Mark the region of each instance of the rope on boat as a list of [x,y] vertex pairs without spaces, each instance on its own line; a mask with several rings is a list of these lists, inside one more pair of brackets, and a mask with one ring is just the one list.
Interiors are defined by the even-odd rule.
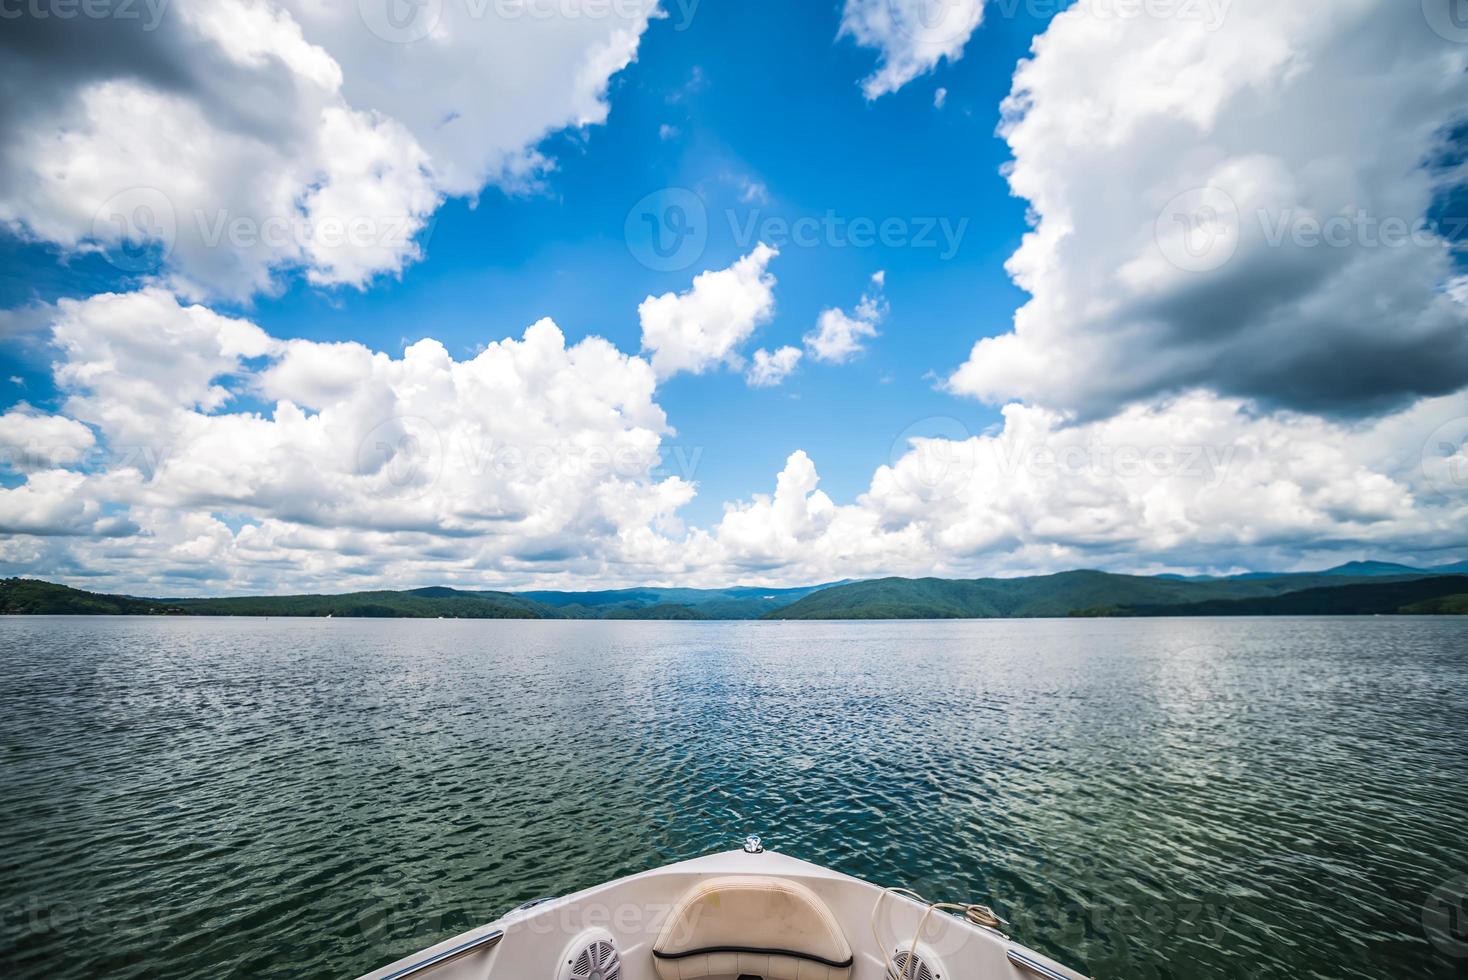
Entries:
[[[898,980],[916,980],[919,941],[930,916],[936,911],[954,912],[971,924],[997,931],[1006,922],[987,905],[971,903],[930,902],[916,892],[905,888],[891,887],[883,890],[874,904],[871,917],[871,928],[874,939],[883,956],[887,975]],[[909,898],[926,907],[919,921],[909,952],[908,958],[900,975],[893,958],[888,955],[886,946],[882,941],[877,928],[877,915],[883,900],[890,894]]]

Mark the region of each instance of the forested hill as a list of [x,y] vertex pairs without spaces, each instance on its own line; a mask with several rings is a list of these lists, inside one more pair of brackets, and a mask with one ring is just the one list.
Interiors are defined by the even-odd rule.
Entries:
[[891,578],[790,589],[737,588],[705,590],[655,587],[591,592],[522,592],[470,591],[441,587],[342,594],[203,598],[149,598],[93,593],[32,579],[0,579],[0,614],[542,619],[734,620],[743,619],[938,619],[1096,616],[1458,614],[1468,611],[1468,570],[1457,564],[1452,574],[1381,563],[1359,563],[1317,573],[1244,575],[1225,578],[1144,577],[1085,570],[1021,578],[964,580]]
[[1455,575],[1422,579],[1400,580],[1308,589],[1265,598],[1214,600],[1187,604],[1131,607],[1120,612],[1125,615],[1160,616],[1386,615],[1398,614],[1447,615],[1468,613],[1468,577]]
[[[1392,576],[1373,574],[1358,577],[1325,573],[1207,579],[1125,576],[1093,571],[1076,571],[1030,578],[963,580],[893,578],[855,583],[821,590],[766,616],[771,619],[900,619],[1011,618],[1084,616],[1251,615],[1298,614],[1282,597],[1308,590],[1329,595],[1314,595],[1311,608],[1331,608],[1334,614],[1397,612],[1407,605],[1460,592],[1468,596],[1468,575],[1430,577],[1418,571]],[[1424,579],[1442,583],[1426,590],[1400,590],[1396,586]],[[1440,603],[1423,613],[1453,612],[1452,603]]]
[[517,619],[753,619],[813,592],[817,587],[777,590],[742,588],[724,590],[642,589],[579,593],[527,593],[483,592],[434,587],[403,591],[375,591],[333,595],[300,595],[212,598],[143,598],[92,593],[34,579],[0,579],[0,614],[107,615],[151,615]]

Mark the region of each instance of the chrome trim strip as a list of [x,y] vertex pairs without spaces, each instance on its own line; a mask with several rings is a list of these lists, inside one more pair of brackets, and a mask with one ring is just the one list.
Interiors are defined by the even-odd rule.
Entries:
[[1013,949],[1009,949],[1006,954],[1010,962],[1021,969],[1028,971],[1047,980],[1070,980],[1070,978],[1031,958],[1023,953]]
[[449,949],[381,978],[381,980],[400,980],[449,962],[478,951],[492,949],[505,937],[503,931],[496,930]]

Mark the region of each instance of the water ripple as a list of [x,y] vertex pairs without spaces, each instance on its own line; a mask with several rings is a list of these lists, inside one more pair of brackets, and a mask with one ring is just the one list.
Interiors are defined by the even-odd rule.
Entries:
[[34,618],[0,620],[1,881],[0,970],[14,977],[352,976],[522,903],[731,845],[752,829],[784,851],[877,881],[994,903],[1023,941],[1099,976],[1132,979],[1455,977],[1468,967],[1428,942],[1421,911],[1431,889],[1468,871],[1468,632],[1452,620],[1080,621],[870,624],[399,622]]

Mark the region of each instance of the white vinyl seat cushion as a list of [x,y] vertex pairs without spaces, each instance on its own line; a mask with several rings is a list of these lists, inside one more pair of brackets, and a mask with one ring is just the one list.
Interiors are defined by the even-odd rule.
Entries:
[[693,888],[675,907],[653,947],[654,964],[660,980],[693,980],[753,976],[771,980],[850,980],[853,954],[833,914],[809,888],[791,880],[764,876],[731,876],[711,879]]

